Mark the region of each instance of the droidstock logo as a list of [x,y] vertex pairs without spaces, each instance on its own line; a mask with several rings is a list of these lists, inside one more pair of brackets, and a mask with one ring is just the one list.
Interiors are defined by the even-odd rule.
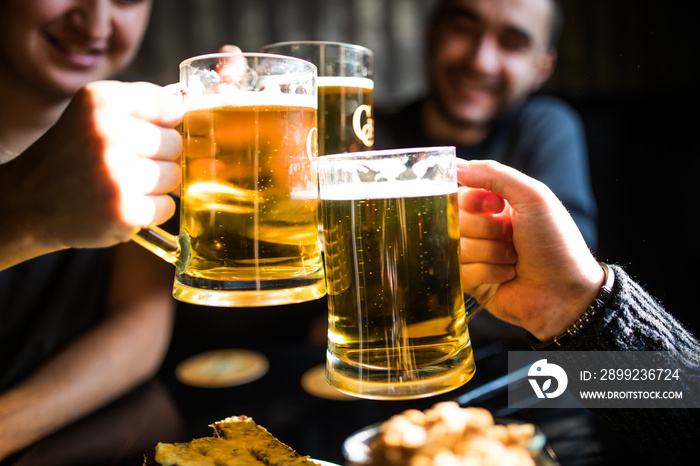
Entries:
[[[566,389],[568,382],[568,378],[566,372],[559,366],[555,364],[547,362],[547,359],[541,359],[532,364],[528,372],[528,379],[535,393],[538,398],[555,398],[561,395]],[[552,381],[556,380],[556,386],[552,390]]]

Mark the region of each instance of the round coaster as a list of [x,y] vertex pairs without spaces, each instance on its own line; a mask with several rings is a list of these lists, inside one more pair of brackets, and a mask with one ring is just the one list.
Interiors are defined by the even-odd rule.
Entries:
[[325,365],[322,364],[314,367],[306,371],[303,375],[301,380],[301,384],[305,391],[314,396],[327,399],[336,400],[356,400],[358,398],[342,392],[331,386],[327,381],[325,377]]
[[261,377],[268,371],[269,363],[265,356],[255,351],[239,349],[222,349],[199,354],[186,359],[177,366],[175,371],[177,379],[184,384],[196,387],[212,388],[227,387],[245,384]]

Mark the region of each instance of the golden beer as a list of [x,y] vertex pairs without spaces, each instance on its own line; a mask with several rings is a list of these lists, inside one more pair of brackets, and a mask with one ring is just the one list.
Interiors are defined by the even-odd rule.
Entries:
[[318,78],[319,155],[325,155],[346,152],[353,152],[369,150],[373,147],[374,141],[373,98],[373,80],[361,77],[332,77],[324,76]]
[[132,240],[176,267],[172,296],[179,300],[200,305],[224,307],[239,307],[281,305],[318,299],[325,294],[318,212],[317,139],[317,68],[309,62],[291,57],[259,53],[213,53],[189,58],[180,63],[180,81],[165,88],[181,99],[185,112],[182,124],[183,145],[179,235],[174,235],[156,226],[141,229]]
[[370,398],[415,398],[447,391],[463,384],[473,376],[475,368],[467,326],[459,263],[459,233],[456,183],[435,185],[423,179],[408,182],[362,183],[321,187],[321,204],[329,304],[328,371],[329,382],[338,389]]
[[[182,251],[188,256],[176,273],[175,296],[196,292],[202,289],[230,292],[245,291],[239,298],[239,305],[246,305],[246,298],[255,302],[263,295],[269,295],[273,303],[278,295],[280,302],[304,301],[324,296],[325,288],[318,228],[317,178],[312,167],[316,148],[316,110],[314,106],[296,105],[282,105],[289,96],[278,94],[264,105],[250,102],[212,106],[187,111],[183,120],[183,164],[180,243]],[[222,100],[219,96],[210,96],[216,105]]]

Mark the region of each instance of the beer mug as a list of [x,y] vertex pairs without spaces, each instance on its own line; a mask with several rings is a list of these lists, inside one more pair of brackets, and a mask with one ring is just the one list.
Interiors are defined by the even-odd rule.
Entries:
[[330,155],[318,158],[321,208],[329,308],[329,319],[326,376],[329,383],[340,391],[361,397],[375,399],[406,399],[430,396],[457,388],[468,381],[476,371],[468,329],[459,257],[460,240],[457,197],[456,159],[454,146],[429,148],[385,150]]
[[373,53],[370,49],[357,45],[335,42],[311,41],[294,41],[271,44],[262,47],[261,51],[265,52],[291,56],[307,60],[316,65],[318,70],[319,155],[323,155],[370,150],[374,143],[373,98],[374,82],[372,78],[373,66]]
[[304,60],[267,54],[219,54],[192,57],[180,64],[180,89],[185,107],[182,129],[183,139],[181,197],[179,236],[175,237],[158,228],[142,229],[133,240],[177,266],[172,294],[176,299],[197,304],[226,307],[275,305],[313,300],[325,295],[320,236],[318,230],[318,179],[314,164],[317,153],[317,119],[316,66]]

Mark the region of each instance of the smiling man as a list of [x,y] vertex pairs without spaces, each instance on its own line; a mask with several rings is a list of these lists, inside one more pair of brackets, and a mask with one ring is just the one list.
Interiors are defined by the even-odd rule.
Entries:
[[595,248],[597,241],[596,220],[597,212],[590,181],[587,151],[582,125],[578,116],[570,106],[558,99],[537,93],[554,71],[557,55],[556,47],[563,20],[562,12],[557,0],[441,0],[429,20],[426,32],[427,68],[429,89],[427,95],[391,115],[377,114],[375,148],[423,146],[428,145],[456,145],[459,157],[467,159],[493,159],[516,168],[545,183],[555,192],[572,214],[590,247]]

